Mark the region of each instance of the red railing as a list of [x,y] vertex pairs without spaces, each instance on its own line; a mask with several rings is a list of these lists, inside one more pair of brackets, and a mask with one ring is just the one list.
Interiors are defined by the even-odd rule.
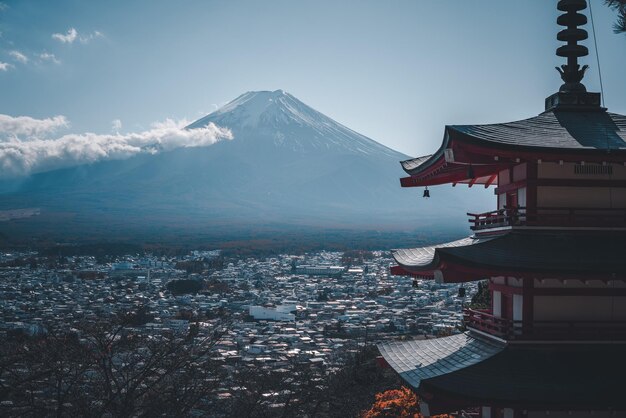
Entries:
[[626,321],[535,321],[528,323],[495,317],[487,310],[464,309],[464,322],[466,326],[507,340],[582,340],[590,341],[595,340],[618,340],[622,341],[626,340]]
[[493,316],[488,310],[483,310],[465,309],[463,313],[464,315],[464,322],[466,326],[503,338],[508,338],[511,330],[513,321]]
[[533,226],[596,227],[626,227],[626,208],[588,208],[542,207],[537,208],[515,207],[505,207],[505,208],[480,214],[466,213],[470,217],[469,222],[473,224],[470,228],[474,230],[478,230],[509,226],[518,226],[522,225]]

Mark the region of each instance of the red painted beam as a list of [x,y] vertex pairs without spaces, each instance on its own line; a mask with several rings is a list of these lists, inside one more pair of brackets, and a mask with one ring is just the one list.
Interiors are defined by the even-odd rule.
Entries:
[[420,278],[425,276],[429,276],[428,272],[420,273],[416,273],[409,271],[405,269],[401,266],[397,265],[398,266],[391,266],[390,271],[391,275],[398,276],[408,276],[416,278]]
[[610,273],[600,273],[596,272],[582,273],[561,272],[557,273],[548,271],[518,271],[499,267],[483,266],[473,266],[454,261],[444,261],[439,267],[442,274],[444,283],[458,283],[482,280],[489,277],[495,277],[499,276],[534,279],[551,279],[555,278],[564,279],[593,280],[626,280],[626,275],[620,274],[614,276]]
[[474,178],[467,177],[468,165],[460,165],[452,163],[445,168],[437,172],[426,175],[422,173],[408,177],[400,178],[401,187],[418,187],[431,186],[452,183],[460,183],[483,184],[490,178],[497,175],[503,166],[497,164],[485,165],[473,165]]
[[612,288],[608,287],[604,288],[588,288],[534,288],[532,294],[535,296],[602,296],[606,297],[615,296],[619,296],[623,297],[626,296],[626,288]]
[[591,179],[537,179],[535,182],[536,186],[572,187],[601,187],[624,188],[626,187],[626,180]]
[[494,181],[498,178],[498,174],[495,174],[491,176],[485,184],[484,187],[487,188],[491,185],[492,185]]
[[604,162],[621,164],[626,162],[626,153],[615,150],[612,150],[611,154],[607,154],[605,150],[582,150],[579,152],[575,152],[558,149],[529,150],[525,147],[509,146],[494,143],[488,145],[463,142],[456,140],[450,140],[448,147],[454,149],[455,162],[478,163],[482,163],[493,162],[497,156],[499,162],[519,162],[528,161],[535,162],[540,159],[543,162],[557,162],[561,160],[567,162],[579,162],[583,161],[587,162],[600,163]]
[[519,295],[523,295],[523,288],[521,287],[516,287],[500,284],[498,284],[490,282],[489,285],[489,290],[493,292],[494,291],[498,291],[502,293],[503,294],[511,295],[515,294]]
[[[461,174],[467,164],[473,164],[475,170],[482,165],[491,167],[498,166],[502,168],[513,163],[530,162],[536,165],[536,161],[548,162],[569,161],[567,162],[612,163],[623,164],[626,160],[626,153],[617,151],[607,155],[603,150],[586,150],[579,152],[571,152],[564,154],[563,150],[557,149],[527,150],[527,148],[494,144],[481,144],[469,143],[458,140],[449,140],[447,147],[453,151],[454,161],[446,162],[443,155],[435,161],[412,176],[418,180],[400,182],[403,187],[411,187],[433,185],[464,181],[468,180],[466,174]],[[445,168],[449,165],[461,167],[461,172],[451,175],[451,170]],[[488,172],[477,173],[477,177],[495,174],[500,170]]]
[[519,189],[520,188],[529,186],[528,185],[527,180],[518,180],[520,181],[513,182],[496,188],[495,191],[496,194],[502,194]]
[[522,187],[601,187],[626,188],[626,180],[590,179],[530,179],[521,180],[502,186],[497,187],[494,192],[497,194],[501,194],[518,189]]

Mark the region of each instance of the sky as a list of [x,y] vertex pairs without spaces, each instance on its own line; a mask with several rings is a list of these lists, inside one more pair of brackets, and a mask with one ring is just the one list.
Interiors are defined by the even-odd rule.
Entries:
[[[45,134],[79,135],[79,140],[91,142],[88,132],[112,136],[147,135],[167,122],[179,126],[207,114],[247,91],[282,89],[348,127],[411,157],[432,153],[441,143],[444,125],[505,122],[534,116],[543,111],[543,99],[559,89],[561,81],[554,67],[565,62],[554,54],[557,47],[556,0],[503,1],[499,0],[342,0],[304,1],[282,0],[119,0],[97,1],[61,0],[0,0],[0,130],[0,143],[15,135],[16,117],[31,118]],[[626,35],[613,34],[614,13],[599,0],[592,0],[606,105],[611,112],[626,113]],[[589,91],[601,91],[590,24],[586,25],[590,55],[580,61],[591,66],[584,81]]]

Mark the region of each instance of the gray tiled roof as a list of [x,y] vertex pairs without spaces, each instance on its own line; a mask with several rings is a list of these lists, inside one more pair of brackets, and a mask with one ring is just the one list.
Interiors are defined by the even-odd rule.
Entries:
[[426,161],[432,157],[434,155],[428,155],[420,157],[419,157],[404,161],[400,162],[402,166],[405,171],[409,171],[415,169],[421,165]]
[[[626,405],[626,398],[623,394],[626,371],[626,358],[623,344],[600,343],[594,344],[540,344],[502,345],[465,334],[429,340],[385,343],[378,345],[380,352],[393,369],[413,388],[436,396],[428,403],[433,405],[457,397],[471,406],[490,404],[507,406],[559,408],[565,406],[574,409],[623,409]],[[442,400],[437,398],[437,393],[444,393],[446,398]]]
[[609,150],[615,152],[626,152],[626,116],[602,111],[579,112],[575,111],[550,111],[528,119],[508,123],[477,125],[458,125],[446,126],[444,140],[440,148],[433,154],[400,162],[403,168],[409,175],[417,175],[442,158],[445,150],[451,140],[476,143],[489,146],[509,148],[513,147],[540,152],[605,152]]
[[423,389],[428,391],[439,390],[451,396],[459,395],[466,399],[473,399],[478,404],[483,404],[487,400],[492,403],[510,406],[518,405],[528,408],[542,405],[549,408],[566,406],[572,409],[591,409],[598,408],[623,410],[626,405],[624,394],[624,377],[626,373],[626,361],[623,344],[599,344],[546,344],[510,345],[497,354],[475,365],[429,379],[423,383]]
[[392,253],[398,264],[407,270],[415,273],[436,269],[441,260],[452,260],[456,263],[462,263],[510,270],[573,273],[626,273],[626,259],[623,252],[626,247],[626,232],[602,232],[530,231],[515,230],[495,237],[478,239],[468,238],[437,246],[403,250],[396,250]]
[[468,237],[462,239],[446,243],[426,247],[406,249],[400,249],[392,250],[392,254],[395,260],[402,266],[409,266],[418,269],[428,270],[431,268],[435,268],[437,263],[436,257],[436,250],[438,249],[454,247],[464,247],[480,243],[494,238],[480,238]]
[[378,345],[379,350],[391,367],[409,384],[415,388],[419,387],[421,381],[453,372],[478,363],[494,355],[503,350],[504,346],[491,341],[476,338],[466,333],[435,339],[384,343]]
[[458,132],[479,140],[517,146],[568,149],[590,149],[607,150],[626,149],[626,116],[605,112],[596,112],[558,111],[556,112],[547,112],[535,117],[519,121],[507,123],[483,125],[464,125],[448,126],[451,136]]

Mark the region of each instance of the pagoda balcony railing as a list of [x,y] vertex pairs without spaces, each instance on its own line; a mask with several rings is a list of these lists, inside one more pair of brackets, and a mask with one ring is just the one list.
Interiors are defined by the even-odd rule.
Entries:
[[551,341],[556,340],[563,341],[568,340],[601,341],[626,341],[626,321],[535,321],[528,323],[497,317],[487,310],[464,309],[464,323],[466,327],[487,333],[506,340],[522,340]]
[[470,217],[469,222],[473,225],[469,226],[474,231],[494,228],[514,226],[549,226],[572,227],[626,227],[626,208],[585,208],[543,207],[534,208],[520,207],[505,207],[505,208],[480,214],[466,213]]

